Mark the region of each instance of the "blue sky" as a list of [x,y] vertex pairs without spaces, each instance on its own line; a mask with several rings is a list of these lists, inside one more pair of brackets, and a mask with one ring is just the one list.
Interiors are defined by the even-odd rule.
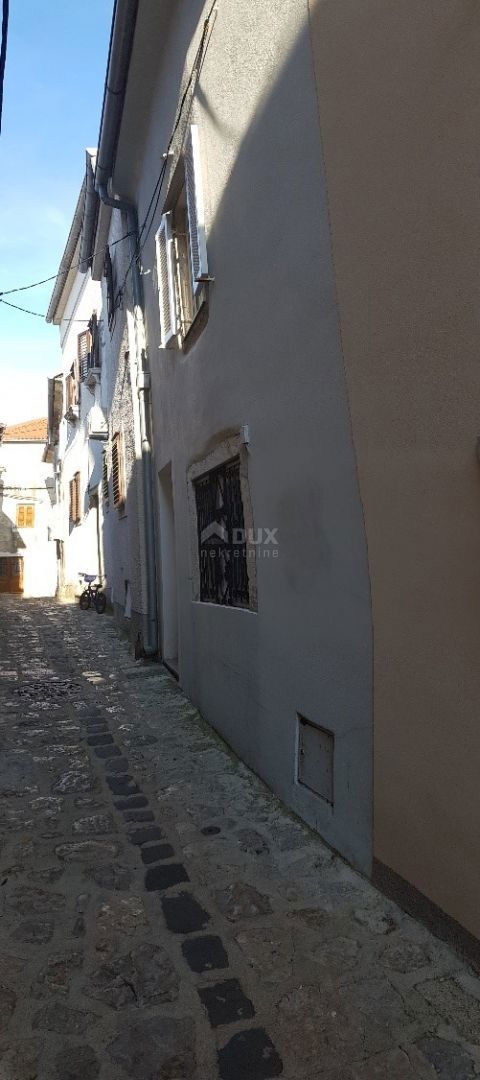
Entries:
[[[86,147],[97,144],[112,12],[114,0],[51,0],[40,6],[37,0],[11,0],[7,61],[0,146],[0,291],[55,274],[64,248],[84,172]],[[46,377],[60,370],[59,328],[47,326],[43,319],[13,311],[0,303],[0,420],[10,422],[46,414]],[[6,298],[39,312],[46,312],[53,283]]]

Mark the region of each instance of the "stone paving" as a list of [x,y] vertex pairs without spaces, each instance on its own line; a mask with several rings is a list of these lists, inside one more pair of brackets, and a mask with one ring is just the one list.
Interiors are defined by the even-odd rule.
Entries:
[[480,1075],[480,981],[463,961],[359,877],[284,809],[268,790],[228,752],[161,666],[136,663],[111,618],[70,606],[0,597],[0,1080],[266,1080],[280,1075],[287,1080],[466,1080]]

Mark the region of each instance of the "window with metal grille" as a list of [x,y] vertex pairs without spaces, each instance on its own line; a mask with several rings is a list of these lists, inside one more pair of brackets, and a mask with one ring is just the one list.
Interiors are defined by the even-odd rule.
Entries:
[[196,502],[200,571],[200,600],[206,602],[239,607],[249,607],[249,585],[242,495],[240,477],[240,459],[236,458],[200,477],[194,484]]
[[35,523],[35,507],[30,504],[18,504],[16,512],[16,523],[18,528],[33,528]]
[[113,438],[111,454],[112,462],[111,466],[113,499],[114,506],[120,508],[124,506],[126,494],[125,488],[124,450],[122,437],[120,433],[116,433]]
[[102,493],[104,502],[108,502],[109,498],[109,486],[108,465],[108,461],[107,452],[104,450],[102,460]]
[[81,519],[81,486],[80,473],[76,472],[69,484],[69,515],[70,521],[74,524],[78,524]]

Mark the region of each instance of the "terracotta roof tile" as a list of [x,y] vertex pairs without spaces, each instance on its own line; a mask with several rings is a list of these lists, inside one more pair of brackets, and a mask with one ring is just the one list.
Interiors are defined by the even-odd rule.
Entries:
[[3,442],[29,441],[34,441],[45,442],[47,438],[47,430],[48,426],[46,418],[40,418],[13,425],[8,425],[5,431]]

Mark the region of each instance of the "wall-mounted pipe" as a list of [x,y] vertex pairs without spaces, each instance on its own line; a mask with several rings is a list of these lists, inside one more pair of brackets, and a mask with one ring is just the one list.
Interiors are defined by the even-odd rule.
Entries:
[[143,534],[146,564],[146,612],[144,616],[144,649],[147,656],[155,655],[158,650],[158,638],[154,511],[152,471],[150,385],[145,335],[143,285],[137,261],[138,225],[136,207],[126,199],[116,197],[109,189],[111,182],[123,108],[138,8],[138,0],[116,0],[113,16],[95,173],[95,189],[103,203],[126,214],[129,248],[129,258],[132,287],[137,363],[137,390],[142,459],[143,491]]
[[129,234],[129,257],[132,286],[133,308],[137,362],[137,391],[139,414],[142,461],[143,499],[143,521],[142,526],[146,563],[146,590],[147,610],[144,615],[144,651],[147,656],[154,656],[158,650],[157,603],[156,582],[155,533],[152,469],[150,389],[145,335],[143,289],[141,277],[137,261],[138,222],[135,207],[126,200],[111,197],[102,184],[96,187],[100,198],[105,204],[123,212],[127,219],[127,230]]

